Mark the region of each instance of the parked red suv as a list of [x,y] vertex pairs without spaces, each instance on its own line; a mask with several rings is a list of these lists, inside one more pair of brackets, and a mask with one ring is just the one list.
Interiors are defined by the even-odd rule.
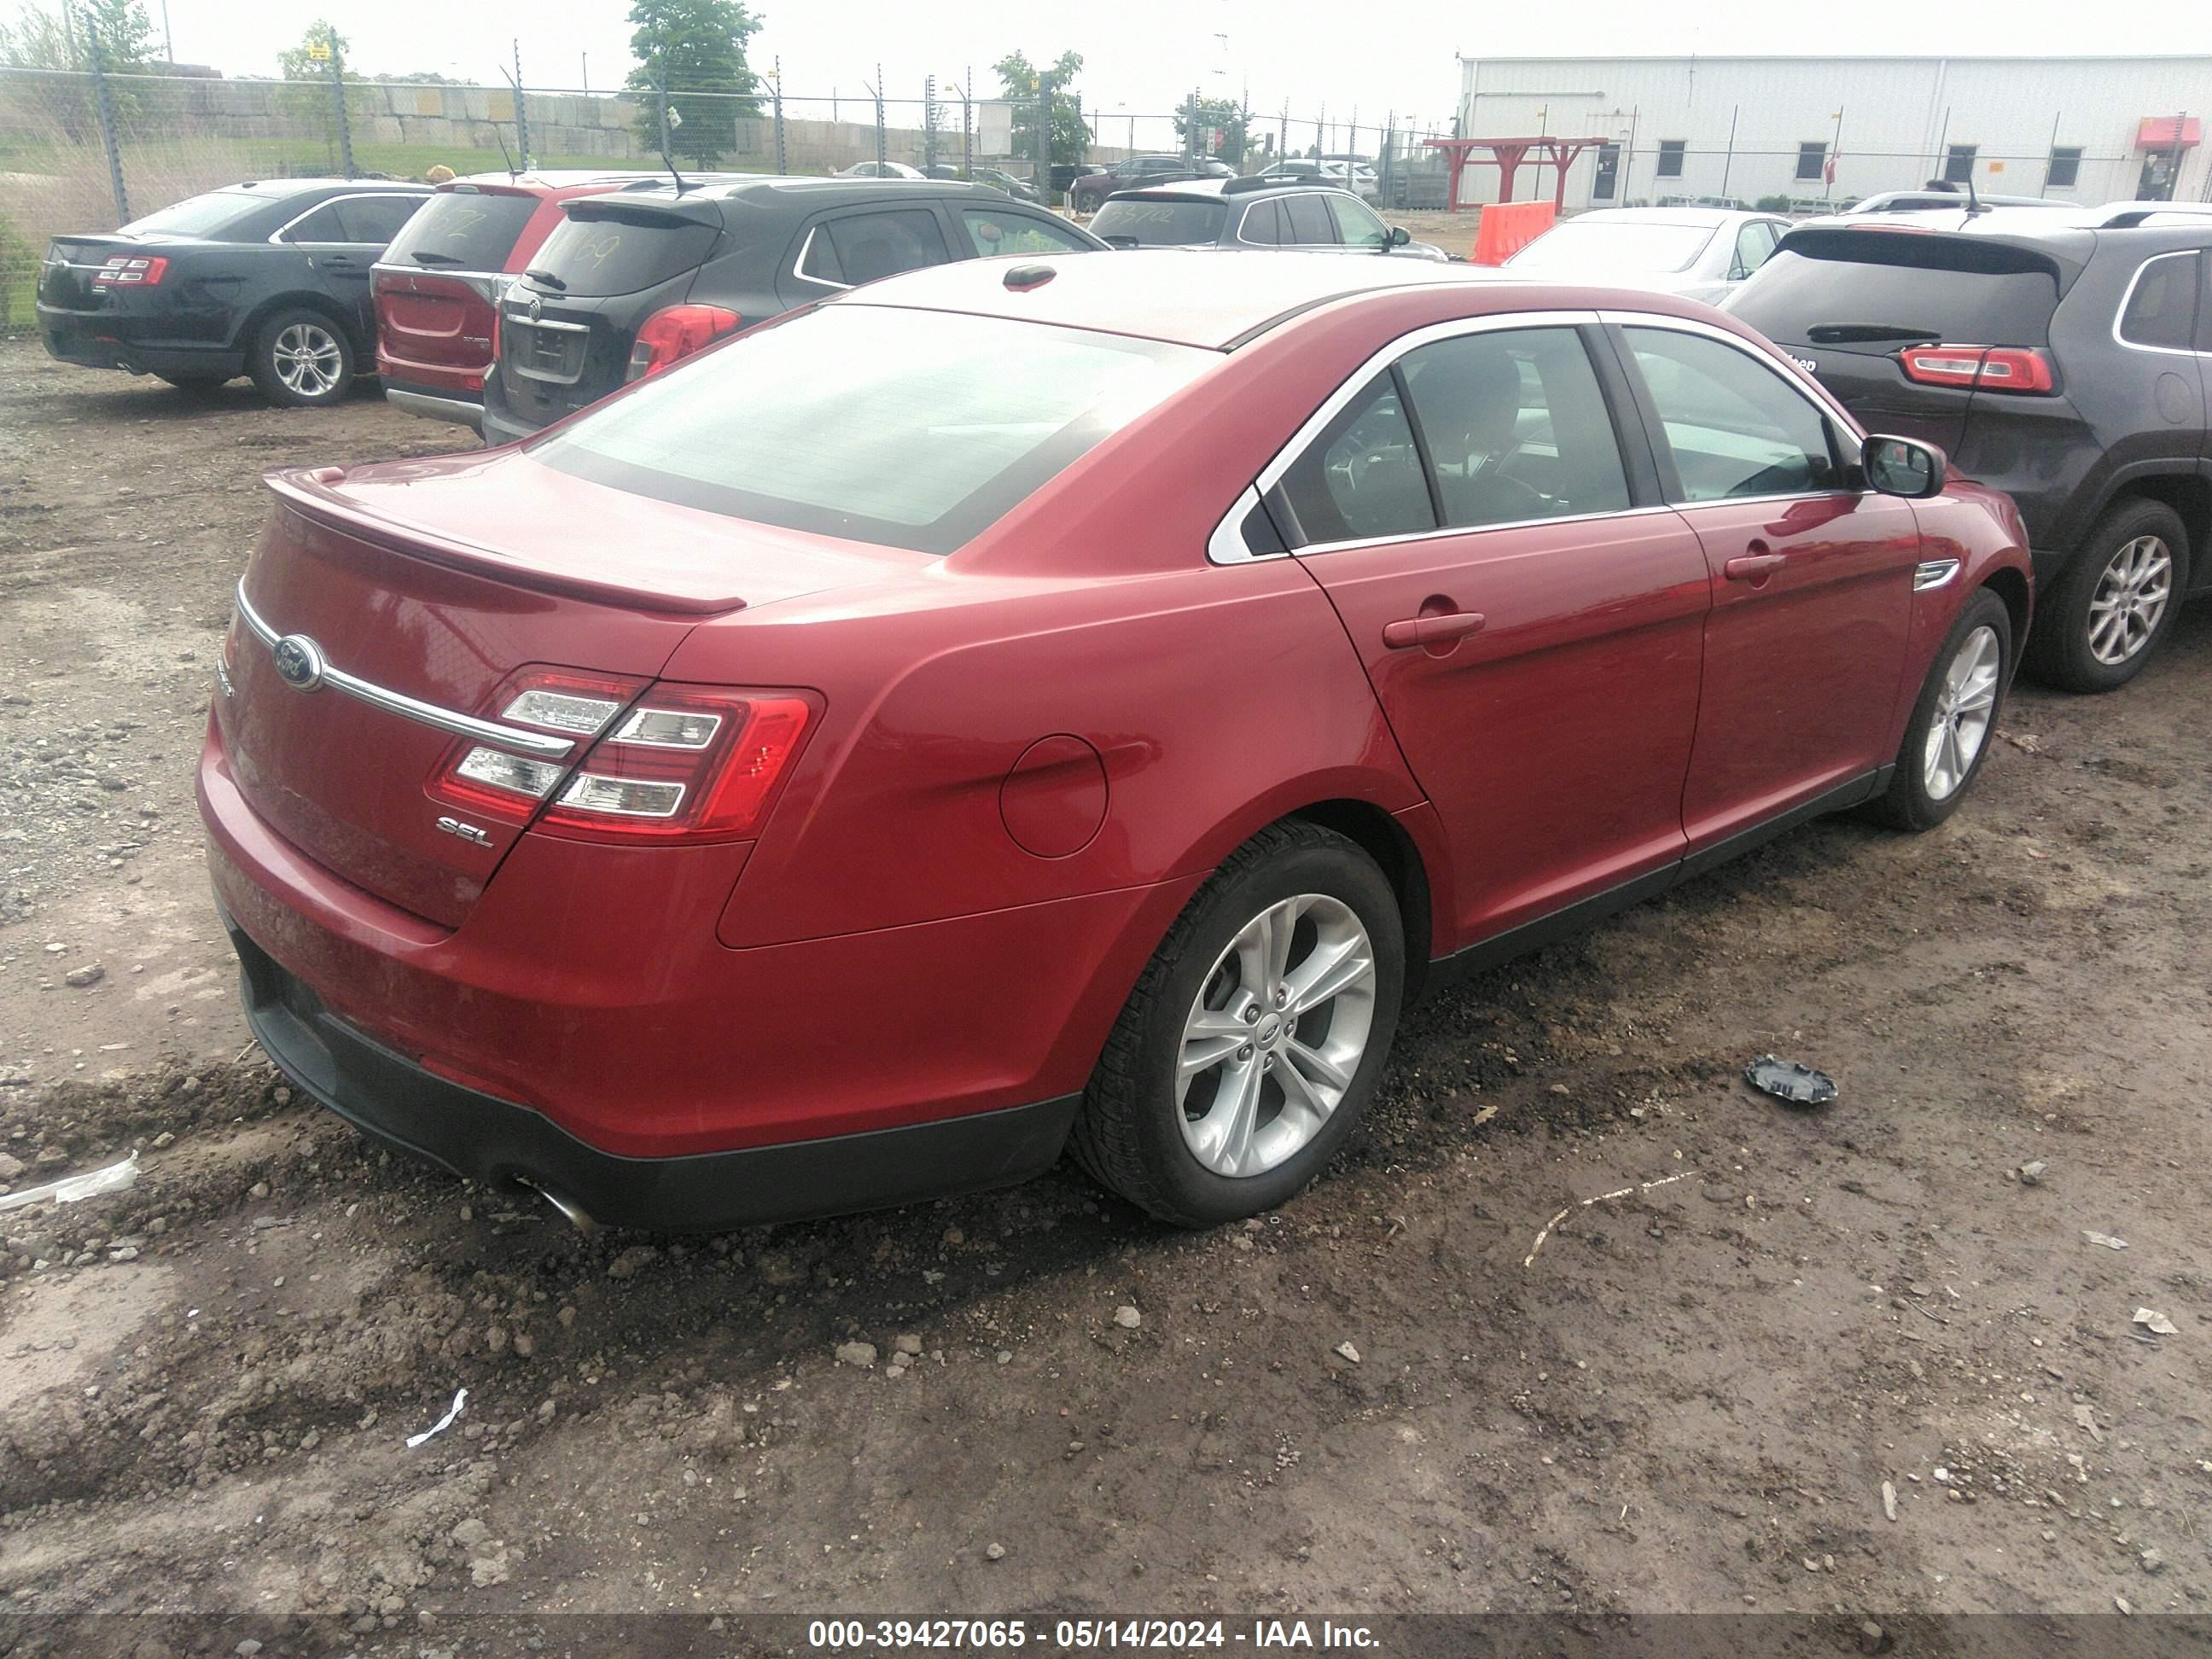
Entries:
[[535,436],[490,453],[289,472],[239,589],[198,779],[214,881],[261,1042],[307,1091],[383,1141],[629,1226],[708,1227],[886,1204],[1027,1177],[1072,1145],[1100,1180],[1161,1217],[1208,1224],[1284,1200],[1332,1157],[1376,1091],[1403,1003],[1434,966],[1489,963],[1673,884],[1812,816],[1864,805],[1909,829],[1949,814],[1986,758],[2031,598],[2018,515],[1917,441],[1866,437],[1842,407],[1761,338],[1692,301],[1467,279],[1427,263],[1164,252],[1150,257],[969,260],[885,279],[732,337]]
[[604,193],[643,179],[665,179],[665,173],[569,171],[472,176],[444,184],[386,249],[372,270],[377,331],[376,366],[388,400],[411,413],[481,428],[483,380],[493,359],[496,300],[512,276],[521,271],[562,216],[560,204],[574,198]]

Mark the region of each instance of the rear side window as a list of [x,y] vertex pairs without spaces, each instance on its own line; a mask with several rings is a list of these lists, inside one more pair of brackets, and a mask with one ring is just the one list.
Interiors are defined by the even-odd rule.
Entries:
[[1798,392],[1747,352],[1710,337],[1667,330],[1630,327],[1624,331],[1659,416],[1686,501],[1808,493],[1841,487],[1826,418]]
[[1251,204],[1246,209],[1237,232],[1238,239],[1245,243],[1265,246],[1279,246],[1283,239],[1280,223],[1280,208],[1275,200],[1267,200]]
[[1284,474],[1280,486],[1305,540],[1315,544],[1431,532],[1438,526],[1419,451],[1393,373],[1386,369],[1368,383],[1317,436]]
[[800,531],[943,555],[969,541],[1083,454],[1220,361],[1218,354],[1194,348],[993,318],[840,303],[758,331],[647,381],[532,446],[531,458],[562,471],[644,496]]
[[934,214],[926,210],[906,210],[853,215],[820,223],[811,232],[798,271],[801,276],[843,287],[855,287],[900,272],[947,262],[951,258]]
[[1279,199],[1279,204],[1286,216],[1287,228],[1285,241],[1301,245],[1334,245],[1337,240],[1334,221],[1322,195],[1295,195]]
[[491,273],[501,271],[523,230],[539,204],[536,197],[501,193],[452,192],[434,195],[407,222],[386,251],[386,262]]
[[1595,372],[1582,342],[1571,328],[1489,331],[1433,343],[1410,352],[1400,364],[1430,456],[1447,526],[1463,528],[1574,514],[1623,511],[1629,506],[1628,489],[1618,444]]
[[1228,209],[1218,201],[1109,200],[1101,206],[1091,226],[1092,232],[1113,247],[1169,246],[1212,244],[1218,240]]
[[427,198],[420,197],[378,196],[351,198],[335,204],[345,242],[383,247],[402,229]]
[[1729,302],[1728,310],[1772,340],[1885,350],[1918,342],[2038,346],[2048,344],[2050,323],[2059,298],[2057,266],[2040,255],[1998,245],[1973,246],[1966,240],[1872,230],[1854,232],[1794,233]]
[[530,270],[548,272],[559,280],[562,292],[581,296],[607,296],[636,292],[665,281],[704,262],[718,233],[713,226],[673,216],[636,212],[618,216],[599,212],[589,217],[569,216],[555,228],[529,265]]
[[1079,238],[1071,230],[1027,214],[977,208],[961,208],[958,216],[976,256],[1052,254],[1093,251],[1093,245]]
[[2193,347],[2200,286],[2200,255],[2194,252],[2162,256],[2146,262],[2134,280],[2119,322],[2119,337],[2130,345],[2187,351]]
[[123,228],[125,234],[156,234],[233,240],[234,233],[246,233],[253,222],[271,210],[270,199],[244,192],[218,191],[191,198],[135,221]]

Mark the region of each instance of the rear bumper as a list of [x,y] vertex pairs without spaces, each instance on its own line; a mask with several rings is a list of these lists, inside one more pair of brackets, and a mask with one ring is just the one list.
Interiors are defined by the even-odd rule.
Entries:
[[435,391],[395,383],[387,375],[383,381],[386,400],[404,411],[415,416],[457,423],[481,431],[483,412],[482,402],[467,395]]
[[80,366],[110,368],[179,378],[233,379],[245,373],[245,354],[240,349],[167,343],[149,344],[127,337],[136,319],[60,310],[40,304],[36,308],[39,333],[46,350],[56,360]]
[[525,1185],[557,1197],[603,1224],[657,1231],[700,1231],[870,1209],[1018,1182],[1040,1174],[1059,1158],[1079,1095],[931,1123],[764,1147],[659,1158],[617,1156],[587,1145],[537,1112],[436,1076],[332,1015],[303,981],[283,969],[225,916],[241,963],[244,1005],[252,1032],[282,1071],[307,1093],[373,1139],[469,1179],[499,1186]]
[[529,437],[543,428],[536,425],[516,420],[487,403],[482,409],[478,428],[488,445],[499,445]]

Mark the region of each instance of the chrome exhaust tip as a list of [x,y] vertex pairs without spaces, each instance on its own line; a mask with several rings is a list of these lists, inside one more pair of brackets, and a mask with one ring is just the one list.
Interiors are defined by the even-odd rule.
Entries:
[[596,1231],[599,1225],[592,1217],[574,1201],[550,1188],[524,1181],[523,1185],[529,1186],[580,1232],[588,1234]]

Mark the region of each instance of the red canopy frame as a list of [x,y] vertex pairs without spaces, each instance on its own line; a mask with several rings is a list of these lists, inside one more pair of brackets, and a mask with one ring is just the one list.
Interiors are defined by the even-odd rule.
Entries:
[[[1444,151],[1449,171],[1447,210],[1459,211],[1462,173],[1469,164],[1496,165],[1500,170],[1499,201],[1511,201],[1517,170],[1534,153],[1536,166],[1556,168],[1554,205],[1563,210],[1567,170],[1583,151],[1611,141],[1599,137],[1573,138],[1540,135],[1534,137],[1428,139],[1426,145]],[[1473,154],[1477,149],[1488,149],[1487,156]]]

